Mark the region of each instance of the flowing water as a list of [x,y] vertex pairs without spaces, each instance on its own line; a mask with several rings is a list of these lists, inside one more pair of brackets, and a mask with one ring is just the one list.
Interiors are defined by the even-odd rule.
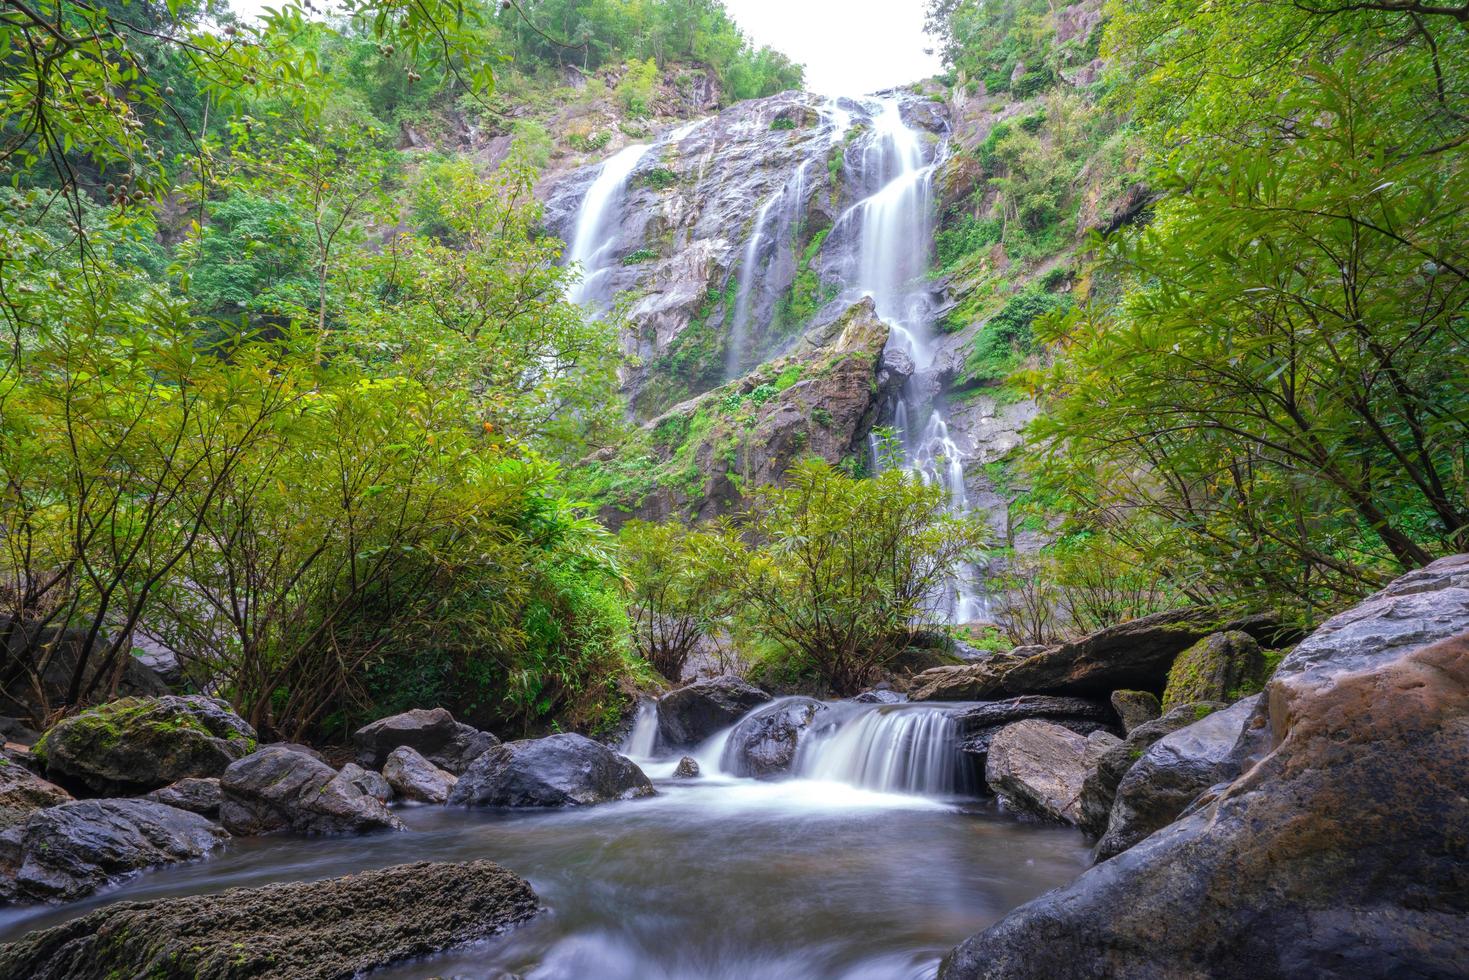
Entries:
[[620,207],[632,172],[651,148],[647,145],[636,144],[627,147],[607,160],[589,187],[582,201],[565,261],[578,264],[582,273],[580,281],[568,291],[568,300],[600,310],[609,298],[602,287],[605,276],[614,266],[616,258],[611,252],[616,240],[615,232]]
[[831,704],[832,720],[809,733],[800,746],[795,777],[774,782],[735,778],[721,770],[727,731],[695,750],[705,774],[691,781],[667,778],[678,755],[654,756],[653,711],[645,708],[626,747],[655,779],[656,798],[549,812],[476,811],[423,805],[398,808],[411,832],[363,837],[237,839],[207,861],[143,874],[98,897],[63,908],[0,909],[0,942],[117,900],[144,900],[281,881],[309,880],[412,861],[490,858],[529,878],[546,907],[542,915],[505,936],[375,974],[387,978],[525,978],[529,980],[882,980],[931,977],[947,949],[1029,899],[1072,878],[1086,866],[1086,848],[1076,830],[1021,822],[984,800],[956,797],[958,759],[947,710],[936,707]]

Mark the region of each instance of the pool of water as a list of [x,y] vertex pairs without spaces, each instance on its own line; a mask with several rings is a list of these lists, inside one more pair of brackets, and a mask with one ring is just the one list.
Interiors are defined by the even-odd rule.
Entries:
[[492,859],[529,878],[547,909],[533,921],[504,937],[384,971],[379,977],[546,978],[618,980],[770,980],[928,977],[949,947],[1029,899],[1076,876],[1086,866],[1085,842],[1074,830],[1022,821],[983,801],[950,801],[869,791],[839,783],[810,780],[764,782],[716,776],[688,782],[659,779],[657,798],[554,812],[492,812],[417,806],[399,810],[412,832],[343,838],[267,837],[235,840],[206,861],[142,874],[98,896],[69,906],[0,909],[0,942],[118,900],[143,900],[283,881],[316,879],[416,860]]

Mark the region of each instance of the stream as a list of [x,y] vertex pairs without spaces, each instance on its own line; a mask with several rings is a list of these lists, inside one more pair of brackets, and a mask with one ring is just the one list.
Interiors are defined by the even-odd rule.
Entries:
[[[639,759],[659,790],[654,798],[560,811],[476,811],[427,806],[399,807],[410,833],[309,839],[287,836],[235,839],[206,861],[144,873],[88,900],[61,907],[33,906],[0,910],[0,942],[63,921],[111,902],[204,893],[273,882],[317,879],[412,861],[495,860],[529,879],[547,910],[506,936],[373,974],[379,978],[531,978],[549,980],[791,980],[930,977],[947,949],[1024,902],[1074,877],[1087,866],[1087,850],[1079,831],[1019,820],[988,800],[870,788],[885,785],[941,787],[953,770],[958,747],[936,708],[838,704],[837,722],[804,741],[794,778],[766,782],[729,776],[720,762],[728,732],[719,734],[695,751],[705,775],[688,781],[670,778],[678,754]],[[624,748],[648,750],[649,711]]]

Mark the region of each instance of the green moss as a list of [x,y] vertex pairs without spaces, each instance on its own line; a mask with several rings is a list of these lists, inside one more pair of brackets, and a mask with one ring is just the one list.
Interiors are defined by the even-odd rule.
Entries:
[[632,183],[636,186],[645,186],[658,191],[666,190],[676,185],[679,181],[678,174],[669,168],[665,167],[656,167],[636,177]]
[[627,266],[632,266],[655,260],[659,258],[659,251],[649,248],[641,248],[630,253],[622,259],[622,265]]
[[797,129],[796,123],[792,119],[781,117],[772,121],[770,128],[773,131],[787,131]]

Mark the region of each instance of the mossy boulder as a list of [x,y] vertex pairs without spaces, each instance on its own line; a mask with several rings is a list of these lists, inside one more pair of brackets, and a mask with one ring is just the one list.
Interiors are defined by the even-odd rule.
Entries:
[[1222,701],[1231,703],[1262,691],[1269,674],[1269,664],[1266,655],[1254,638],[1242,631],[1225,631],[1205,637],[1181,653],[1170,668],[1162,705],[1165,711],[1177,705],[1201,701]]
[[108,795],[136,795],[158,789],[187,777],[219,777],[230,764],[255,750],[257,733],[223,701],[201,696],[126,697],[88,710],[56,723],[35,746],[34,754],[44,763],[48,777],[67,787]]

